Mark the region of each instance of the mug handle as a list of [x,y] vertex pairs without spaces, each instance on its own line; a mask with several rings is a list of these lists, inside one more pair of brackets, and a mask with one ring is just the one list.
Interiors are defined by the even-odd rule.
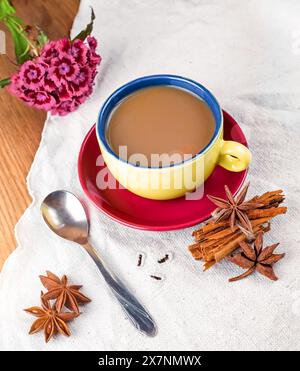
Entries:
[[227,170],[234,172],[239,172],[247,169],[251,161],[252,157],[251,153],[248,148],[240,143],[233,141],[224,141],[223,139],[223,143],[221,148],[219,157],[218,164]]

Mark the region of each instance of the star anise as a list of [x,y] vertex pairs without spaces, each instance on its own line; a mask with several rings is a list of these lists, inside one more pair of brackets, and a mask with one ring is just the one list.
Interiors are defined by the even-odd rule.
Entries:
[[49,301],[45,300],[43,296],[43,292],[41,292],[41,307],[35,306],[24,310],[38,318],[33,323],[29,331],[29,334],[33,334],[42,330],[44,330],[45,340],[47,343],[51,338],[52,336],[58,332],[66,336],[70,336],[71,334],[69,329],[66,323],[77,317],[78,317],[79,313],[69,312],[61,312],[56,310],[55,306],[50,305]]
[[207,196],[214,204],[219,207],[213,211],[212,215],[216,223],[225,220],[229,220],[231,229],[233,230],[235,225],[240,225],[243,229],[247,231],[252,232],[252,226],[246,212],[253,209],[263,206],[262,204],[255,203],[251,201],[245,202],[246,195],[250,184],[249,182],[234,199],[233,195],[226,184],[225,187],[225,191],[227,198],[227,200],[217,197],[209,195]]
[[230,282],[236,281],[244,278],[250,275],[255,271],[256,271],[270,279],[274,281],[278,279],[275,274],[272,266],[277,262],[282,259],[285,255],[284,253],[280,254],[272,254],[279,244],[279,243],[274,244],[263,248],[263,234],[259,233],[256,238],[254,242],[254,248],[245,242],[240,242],[240,247],[242,250],[242,252],[235,255],[226,258],[231,262],[247,270],[247,271],[240,275],[236,277],[229,279]]
[[87,303],[91,301],[91,300],[80,292],[79,291],[82,286],[80,285],[72,285],[68,286],[68,280],[65,274],[61,279],[54,274],[47,270],[47,276],[40,276],[40,279],[45,288],[49,291],[43,295],[43,299],[47,300],[51,300],[56,299],[55,307],[58,312],[60,312],[64,306],[74,312],[79,313],[78,303]]

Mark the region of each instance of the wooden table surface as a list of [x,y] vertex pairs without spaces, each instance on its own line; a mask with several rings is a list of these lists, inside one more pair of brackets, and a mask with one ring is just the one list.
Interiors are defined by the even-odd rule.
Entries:
[[[2,89],[0,93],[0,157],[1,161],[0,168],[0,269],[8,256],[16,246],[14,235],[14,226],[27,207],[31,203],[31,199],[27,191],[26,178],[38,146],[46,115],[44,112],[29,108]],[[17,15],[29,24],[38,24],[46,33],[50,39],[56,39],[68,35],[74,18],[78,10],[80,0],[13,0],[12,2],[17,11]],[[6,32],[6,55],[0,55],[0,79],[9,76],[16,68],[9,59],[14,59],[13,46],[8,32],[1,24],[0,28]]]

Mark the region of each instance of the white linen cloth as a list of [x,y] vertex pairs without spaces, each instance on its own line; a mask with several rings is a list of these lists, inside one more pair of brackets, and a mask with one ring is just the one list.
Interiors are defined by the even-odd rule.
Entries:
[[[47,350],[300,350],[300,267],[299,236],[300,184],[299,161],[300,126],[300,48],[299,1],[255,0],[244,2],[236,0],[214,1],[165,1],[83,0],[72,31],[73,36],[88,22],[92,5],[96,15],[94,34],[100,42],[99,50],[103,59],[93,97],[77,111],[64,118],[48,116],[40,146],[28,177],[28,188],[34,201],[16,226],[18,247],[7,260],[0,277],[0,349]],[[241,269],[224,261],[207,272],[202,273],[202,264],[194,261],[186,246],[193,242],[191,235],[193,228],[172,232],[143,232],[119,225],[98,211],[89,203],[91,215],[91,241],[105,258],[128,284],[153,315],[160,330],[155,338],[148,338],[139,334],[124,316],[121,309],[111,296],[94,263],[82,249],[55,236],[42,221],[39,209],[42,199],[50,192],[57,189],[67,189],[82,196],[76,169],[78,151],[84,136],[96,120],[98,112],[105,98],[121,85],[139,76],[158,73],[173,73],[194,79],[204,84],[217,96],[222,106],[236,118],[247,135],[254,159],[249,172],[252,187],[249,196],[280,188],[284,189],[289,210],[286,216],[280,216],[273,221],[271,231],[265,239],[267,243],[281,242],[278,252],[286,252],[286,257],[274,267],[280,279],[275,283],[257,274],[236,283],[228,283],[227,279],[241,273]],[[72,338],[57,337],[45,345],[42,333],[30,336],[27,332],[34,318],[21,310],[39,303],[39,294],[42,287],[37,277],[48,269],[59,275],[67,274],[73,283],[84,284],[83,292],[94,300],[82,308],[83,314],[70,323]],[[160,266],[155,262],[168,251],[174,252],[174,259]],[[136,268],[137,254],[140,250],[147,255],[144,268]],[[165,277],[161,283],[150,278],[148,274],[159,274]]]

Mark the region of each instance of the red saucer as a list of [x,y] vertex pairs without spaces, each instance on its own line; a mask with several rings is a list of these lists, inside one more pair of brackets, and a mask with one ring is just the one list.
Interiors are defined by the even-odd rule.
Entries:
[[[236,173],[227,171],[219,166],[217,166],[214,172],[204,184],[204,196],[198,200],[187,200],[183,197],[178,199],[163,201],[151,200],[140,197],[124,189],[109,189],[101,190],[96,187],[96,177],[98,173],[103,167],[96,166],[96,160],[100,153],[94,125],[88,133],[83,142],[80,152],[78,162],[78,172],[81,185],[85,193],[95,206],[116,221],[131,227],[145,230],[162,231],[174,230],[189,227],[204,221],[208,219],[215,207],[206,197],[207,194],[225,197],[224,186],[226,183],[235,195],[243,183],[247,173],[247,171]],[[234,119],[228,113],[224,112],[224,139],[237,141],[247,146],[247,142],[241,129]]]

